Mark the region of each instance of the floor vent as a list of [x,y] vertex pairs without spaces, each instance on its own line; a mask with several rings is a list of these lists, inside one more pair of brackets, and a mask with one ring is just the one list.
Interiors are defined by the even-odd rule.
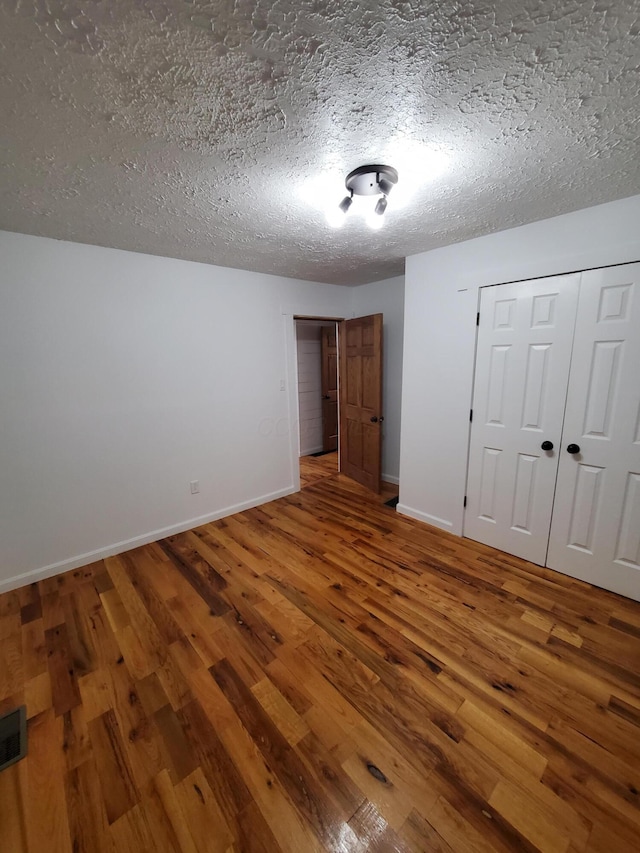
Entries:
[[0,717],[0,772],[20,760],[26,755],[27,747],[26,720],[26,706],[22,706]]

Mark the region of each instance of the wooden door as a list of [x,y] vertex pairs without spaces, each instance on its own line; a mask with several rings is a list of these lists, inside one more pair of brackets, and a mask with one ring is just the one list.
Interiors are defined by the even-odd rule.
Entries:
[[323,432],[323,448],[325,452],[338,450],[338,395],[337,334],[336,325],[334,324],[330,327],[323,327],[321,341],[321,380]]
[[[545,565],[558,464],[580,275],[576,274],[520,283],[483,288],[481,297],[464,535],[541,565]],[[544,450],[549,441],[554,448]]]
[[340,325],[339,349],[340,355],[340,471],[376,492],[380,492],[382,435],[382,372],[383,318],[382,313],[344,321]]
[[584,272],[582,278],[556,493],[547,564],[550,568],[640,601],[640,263]]

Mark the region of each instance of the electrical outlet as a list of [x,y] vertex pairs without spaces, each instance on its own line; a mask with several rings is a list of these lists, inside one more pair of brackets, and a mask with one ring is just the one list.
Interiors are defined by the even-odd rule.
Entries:
[[191,494],[198,494],[200,490],[199,487],[199,480],[195,480],[190,482],[190,486]]

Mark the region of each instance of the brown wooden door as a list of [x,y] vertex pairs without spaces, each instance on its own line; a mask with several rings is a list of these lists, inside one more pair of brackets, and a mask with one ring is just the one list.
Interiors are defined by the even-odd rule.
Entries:
[[323,448],[324,452],[337,450],[338,446],[338,378],[336,325],[329,327],[323,327],[321,341],[321,371],[323,431]]
[[376,492],[380,492],[382,430],[382,369],[383,317],[381,313],[370,316],[343,321],[340,326],[340,471]]

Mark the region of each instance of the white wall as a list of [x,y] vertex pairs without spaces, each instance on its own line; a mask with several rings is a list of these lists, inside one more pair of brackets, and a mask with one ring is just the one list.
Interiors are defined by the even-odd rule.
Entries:
[[384,411],[382,479],[397,484],[399,480],[400,454],[400,422],[402,387],[403,341],[404,319],[404,277],[398,277],[353,288],[354,316],[362,316],[375,313],[382,313],[384,326],[383,379],[383,407]]
[[321,327],[298,322],[296,326],[298,377],[298,400],[300,447],[300,457],[322,451],[323,447],[322,377],[321,366]]
[[476,316],[481,286],[640,260],[640,195],[435,250],[406,259],[405,309],[399,511],[461,535],[462,528],[476,333]]
[[[350,289],[10,233],[0,232],[0,588],[11,588],[292,491],[297,481],[297,437],[289,436],[289,423],[297,421],[295,387],[295,350],[291,342],[292,315],[349,316],[353,299]],[[190,495],[189,481],[200,481],[200,494]]]

